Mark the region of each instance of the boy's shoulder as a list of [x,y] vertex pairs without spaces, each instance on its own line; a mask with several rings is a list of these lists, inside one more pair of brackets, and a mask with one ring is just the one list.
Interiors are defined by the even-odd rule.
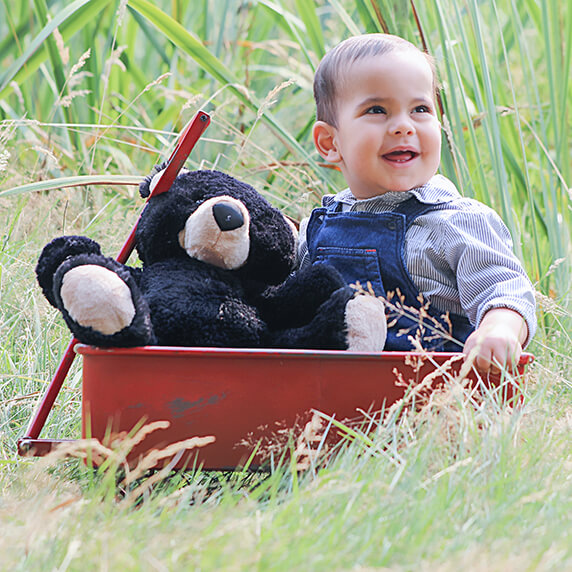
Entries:
[[416,196],[419,201],[428,204],[433,204],[437,207],[437,211],[442,211],[451,213],[456,212],[463,212],[469,214],[482,214],[494,216],[499,216],[494,209],[475,199],[462,196],[453,182],[442,175],[435,175],[429,182],[422,186],[412,190],[411,193]]
[[411,191],[411,193],[422,203],[445,207],[454,210],[460,210],[479,211],[483,209],[488,210],[487,206],[475,199],[462,196],[454,183],[443,175],[438,174],[434,176],[425,184]]
[[440,175],[436,175],[428,184],[412,191],[421,202],[436,205],[426,216],[418,218],[419,224],[428,227],[440,227],[443,231],[441,235],[444,240],[455,240],[455,236],[463,237],[470,236],[490,236],[495,235],[505,241],[511,241],[510,234],[500,215],[491,207],[475,199],[462,196],[451,181]]

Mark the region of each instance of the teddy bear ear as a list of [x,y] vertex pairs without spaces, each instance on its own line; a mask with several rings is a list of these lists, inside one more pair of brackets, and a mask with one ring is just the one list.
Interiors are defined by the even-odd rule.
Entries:
[[166,167],[168,163],[164,162],[154,166],[152,170],[142,181],[139,186],[139,193],[142,198],[147,198],[151,193],[154,187],[157,183],[160,173],[162,173]]

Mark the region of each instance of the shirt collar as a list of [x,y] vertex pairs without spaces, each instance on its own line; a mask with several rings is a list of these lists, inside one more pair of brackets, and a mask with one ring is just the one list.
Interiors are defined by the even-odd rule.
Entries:
[[453,183],[448,179],[441,175],[435,175],[425,184],[409,191],[399,192],[392,192],[366,199],[360,200],[356,199],[349,188],[346,189],[334,195],[328,195],[324,196],[322,202],[323,206],[328,206],[333,202],[340,203],[347,208],[359,203],[364,204],[366,203],[377,202],[390,206],[396,205],[414,196],[421,202],[427,204],[438,204],[448,202],[461,196]]

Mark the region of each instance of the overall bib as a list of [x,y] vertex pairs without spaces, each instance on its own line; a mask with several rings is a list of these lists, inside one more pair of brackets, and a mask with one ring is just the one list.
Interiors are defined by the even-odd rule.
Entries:
[[[420,294],[406,268],[404,257],[405,232],[417,217],[433,209],[434,205],[422,203],[414,196],[399,204],[392,212],[375,213],[357,212],[341,212],[341,204],[334,202],[331,206],[314,209],[307,227],[308,254],[312,263],[324,262],[336,267],[349,285],[359,281],[363,288],[370,282],[376,295],[405,308],[421,309]],[[433,351],[461,351],[464,342],[474,329],[466,316],[449,314],[449,322],[442,317],[443,313],[429,306],[426,311],[431,317],[422,319],[416,310],[413,317],[390,311],[388,317],[388,334],[385,351],[410,351],[415,348],[407,336],[417,337],[425,349]],[[438,331],[449,333],[458,343],[444,338]]]

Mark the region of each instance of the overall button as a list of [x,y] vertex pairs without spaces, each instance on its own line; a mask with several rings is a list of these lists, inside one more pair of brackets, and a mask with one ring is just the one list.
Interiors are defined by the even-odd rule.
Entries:
[[393,231],[396,230],[397,226],[395,222],[391,221],[390,221],[386,223],[386,228]]

